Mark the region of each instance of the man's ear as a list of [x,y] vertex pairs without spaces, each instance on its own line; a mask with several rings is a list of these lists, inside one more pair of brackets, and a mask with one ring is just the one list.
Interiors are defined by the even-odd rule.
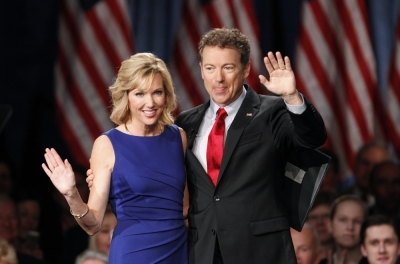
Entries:
[[244,68],[244,79],[248,77],[250,72],[251,67],[251,63],[249,62]]
[[[361,244],[360,246],[361,252],[364,257],[367,257],[367,252],[365,247],[364,244]],[[399,248],[400,250],[400,247]]]
[[199,64],[201,72],[202,79],[204,80],[203,71],[202,64],[200,60]]

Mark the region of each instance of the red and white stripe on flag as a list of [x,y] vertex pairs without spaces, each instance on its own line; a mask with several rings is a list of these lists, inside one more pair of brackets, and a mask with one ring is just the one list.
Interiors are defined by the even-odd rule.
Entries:
[[394,48],[394,52],[391,63],[389,69],[389,78],[388,85],[389,85],[386,98],[387,102],[386,107],[387,118],[385,124],[388,138],[392,144],[398,158],[400,158],[400,17],[399,15],[397,25],[396,40]]
[[133,52],[133,46],[130,31],[130,25],[125,0],[104,0],[97,3],[89,10],[85,12],[81,7],[78,0],[71,0],[63,2],[60,22],[58,47],[58,58],[55,69],[55,81],[56,105],[60,127],[68,145],[76,161],[83,164],[88,164],[93,142],[101,133],[110,129],[113,125],[109,118],[110,103],[108,88],[112,83],[122,61],[128,58]]
[[302,19],[296,52],[295,69],[298,90],[304,93],[316,106],[323,118],[328,132],[328,139],[325,146],[333,149],[339,156],[344,175],[351,175],[356,153],[361,145],[372,140],[381,135],[382,131],[377,116],[382,117],[381,102],[377,85],[375,63],[372,46],[365,1],[361,0],[316,0],[303,2]]
[[247,82],[252,88],[261,93],[265,91],[260,84],[258,76],[260,73],[264,74],[263,57],[259,43],[259,30],[255,18],[252,2],[247,0],[218,0],[210,1],[206,4],[201,4],[201,0],[188,0],[183,3],[182,18],[174,46],[171,70],[178,99],[179,107],[178,112],[182,110],[186,110],[205,102],[210,98],[204,87],[203,81],[201,77],[199,62],[197,55],[197,46],[202,35],[213,28],[237,28],[247,36],[251,42],[251,70]]

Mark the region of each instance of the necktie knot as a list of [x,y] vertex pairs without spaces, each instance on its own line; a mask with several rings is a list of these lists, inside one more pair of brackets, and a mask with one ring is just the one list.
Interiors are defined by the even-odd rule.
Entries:
[[228,115],[225,109],[223,108],[219,108],[217,112],[217,119],[222,120],[224,120],[227,116]]

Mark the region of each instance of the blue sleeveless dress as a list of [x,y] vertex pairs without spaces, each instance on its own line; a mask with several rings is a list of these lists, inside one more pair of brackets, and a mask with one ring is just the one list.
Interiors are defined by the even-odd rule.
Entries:
[[183,196],[186,179],[184,164],[184,157],[181,137],[178,126],[165,126],[164,132],[157,136],[147,137],[132,136],[113,128],[104,134],[109,137],[114,149],[115,157],[115,163],[111,177],[111,183],[109,199],[113,211],[119,223],[114,230],[110,249],[109,264],[140,263],[146,264],[155,263],[188,263],[187,246],[187,234],[182,214]]

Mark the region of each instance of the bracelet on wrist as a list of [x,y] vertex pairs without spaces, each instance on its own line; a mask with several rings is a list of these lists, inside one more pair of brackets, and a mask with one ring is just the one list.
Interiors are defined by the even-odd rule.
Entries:
[[71,215],[75,217],[76,218],[80,219],[86,215],[89,211],[89,208],[87,204],[85,203],[86,208],[87,208],[85,212],[82,214],[74,214],[70,208],[70,211]]

